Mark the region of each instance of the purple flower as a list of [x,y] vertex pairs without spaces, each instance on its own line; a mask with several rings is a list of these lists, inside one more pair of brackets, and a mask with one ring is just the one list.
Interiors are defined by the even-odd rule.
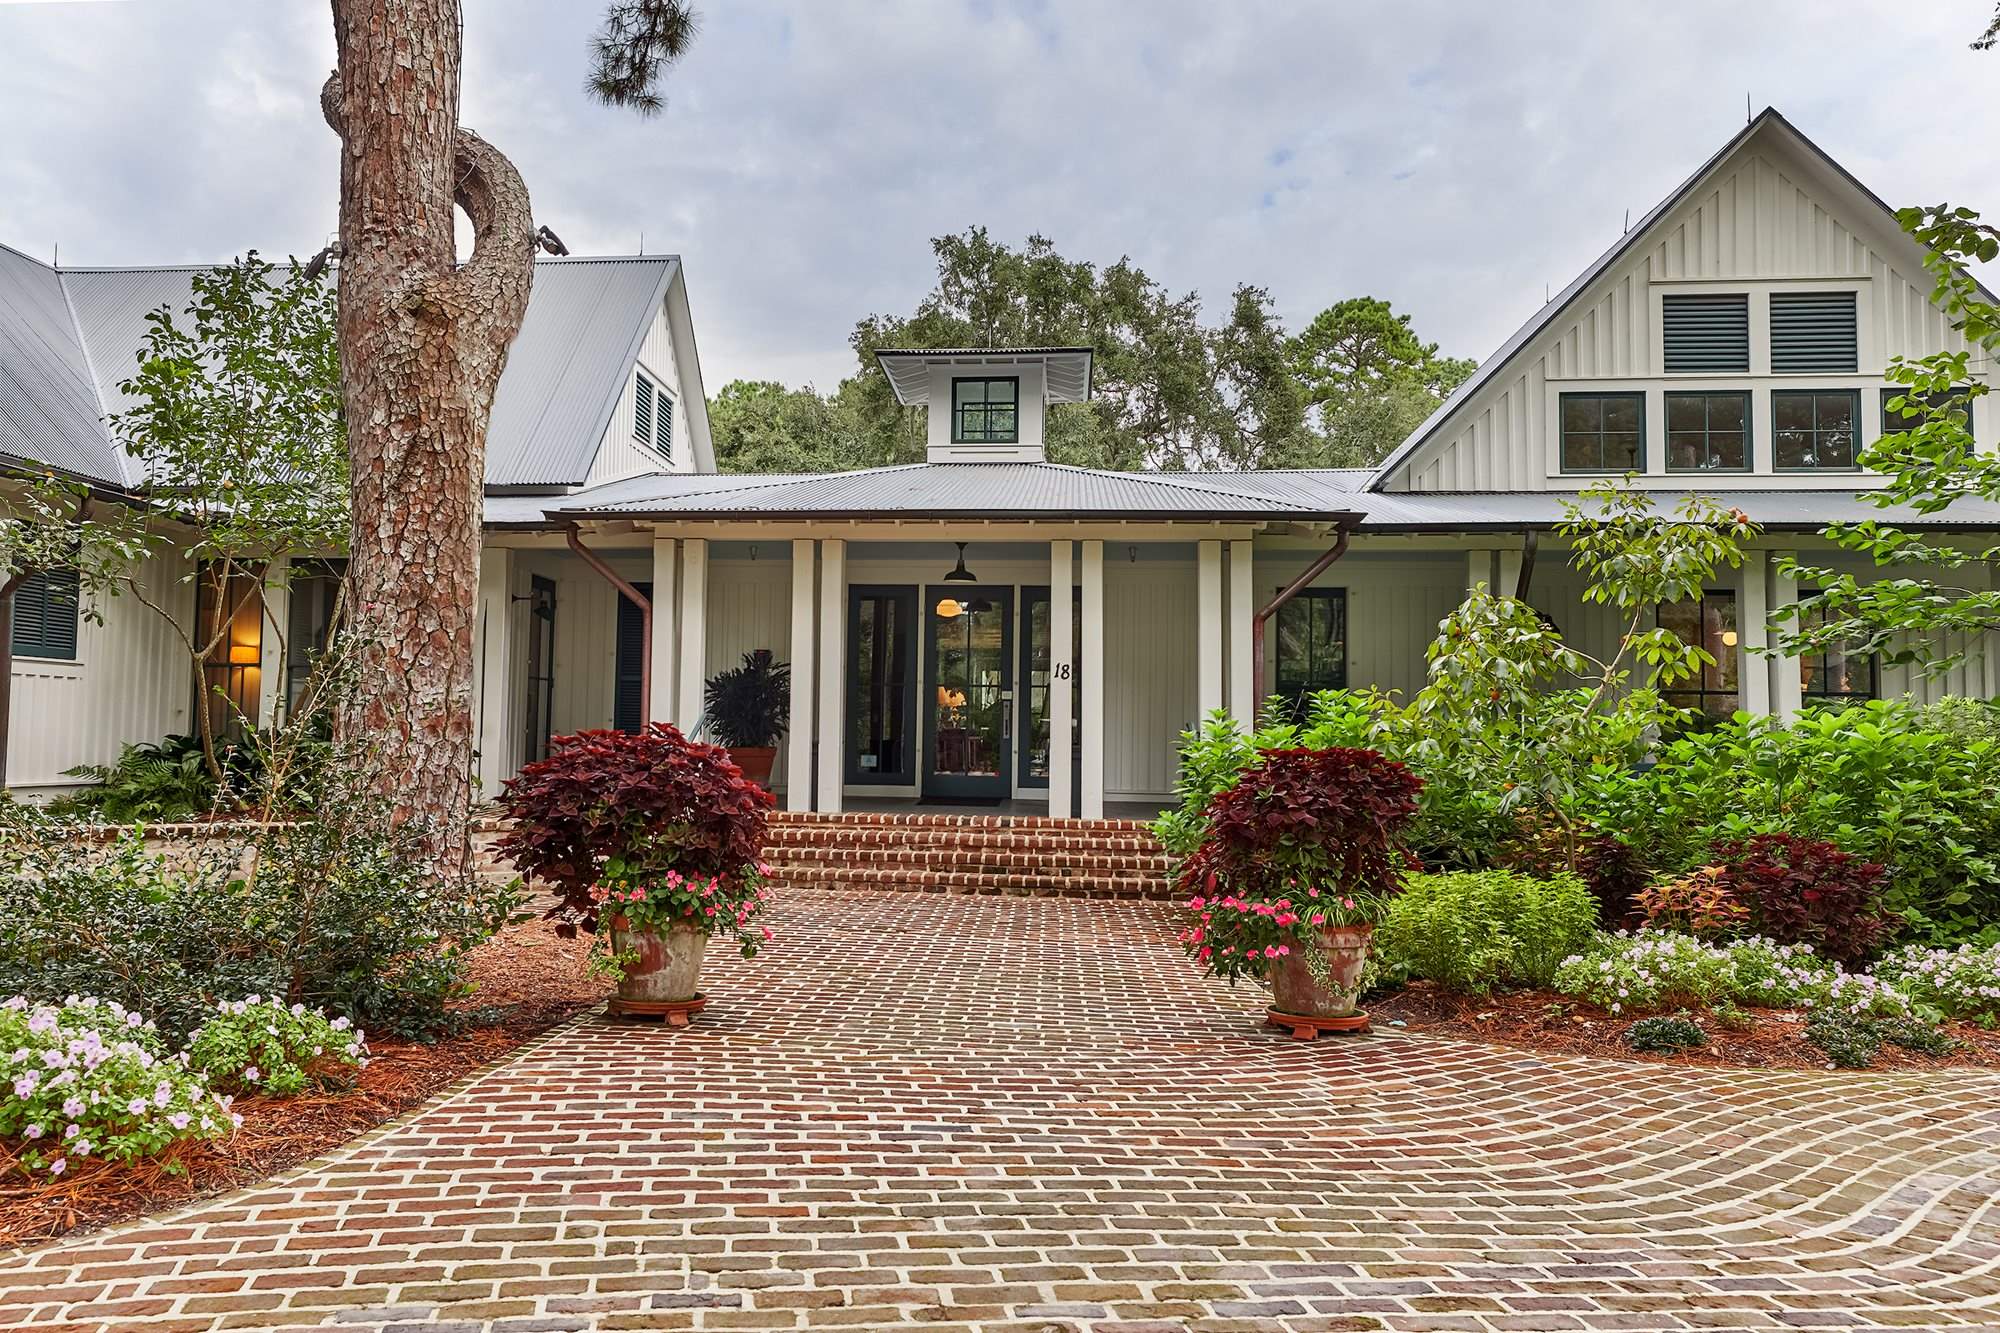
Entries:
[[39,1085],[39,1075],[33,1072],[29,1072],[21,1075],[13,1081],[12,1088],[14,1095],[19,1098],[25,1098],[33,1094]]

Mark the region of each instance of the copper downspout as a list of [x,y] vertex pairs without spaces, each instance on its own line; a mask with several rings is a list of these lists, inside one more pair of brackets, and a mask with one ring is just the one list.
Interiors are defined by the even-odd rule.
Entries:
[[566,538],[569,548],[618,590],[624,598],[638,607],[642,618],[641,686],[642,698],[642,718],[647,722],[653,721],[651,681],[652,669],[652,605],[649,599],[607,565],[601,558],[582,543],[578,526],[573,522],[566,525]]
[[1296,595],[1345,554],[1349,546],[1350,529],[1343,525],[1333,546],[1317,558],[1302,574],[1276,594],[1270,603],[1256,613],[1253,623],[1252,646],[1252,670],[1255,687],[1261,691],[1264,675],[1265,645],[1265,627],[1268,620]]

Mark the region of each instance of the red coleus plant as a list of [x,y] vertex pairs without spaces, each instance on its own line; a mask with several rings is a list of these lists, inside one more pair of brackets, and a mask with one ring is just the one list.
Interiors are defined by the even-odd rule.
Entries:
[[656,722],[638,733],[595,729],[552,739],[550,757],[527,765],[505,787],[499,804],[513,823],[497,847],[522,873],[545,881],[561,900],[549,914],[567,934],[580,924],[594,927],[599,904],[591,897],[615,860],[621,880],[662,883],[668,870],[700,881],[721,880],[732,901],[757,878],[772,795],[744,777],[722,747],[690,741],[671,725]]
[[1781,943],[1809,944],[1822,956],[1844,964],[1862,961],[1890,938],[1900,920],[1881,908],[1881,895],[1888,872],[1884,866],[1843,851],[1833,843],[1781,833],[1768,833],[1744,839],[1716,843],[1711,854],[1722,867],[1736,898],[1747,908],[1752,930]]
[[1179,884],[1187,894],[1188,923],[1180,938],[1187,952],[1217,976],[1263,976],[1275,960],[1311,946],[1325,927],[1376,923],[1399,888],[1406,861],[1397,840],[1415,813],[1422,782],[1404,766],[1372,750],[1348,748],[1267,750],[1206,808],[1203,841],[1182,868]]

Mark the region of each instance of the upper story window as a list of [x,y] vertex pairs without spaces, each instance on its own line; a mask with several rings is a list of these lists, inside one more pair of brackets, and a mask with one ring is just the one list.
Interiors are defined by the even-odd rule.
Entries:
[[1708,294],[1664,294],[1663,299],[1663,338],[1664,370],[1669,373],[1748,373],[1750,366],[1748,295],[1744,293]]
[[1628,472],[1644,469],[1644,395],[1640,393],[1565,393],[1560,396],[1561,467],[1564,472]]
[[37,571],[26,576],[15,588],[12,601],[11,648],[15,656],[74,661],[78,655],[79,578],[75,569]]
[[1773,467],[1781,471],[1852,470],[1856,467],[1860,394],[1858,390],[1774,390],[1771,396],[1773,419]]
[[[1891,385],[1880,389],[1881,433],[1885,435],[1901,433],[1917,429],[1940,409],[1949,409],[1958,415],[1970,419],[1971,399],[1966,389],[1958,388],[1920,395],[1906,387]],[[1891,403],[1900,398],[1906,400],[1904,408],[1900,410],[1891,407]]]
[[1855,373],[1858,368],[1857,298],[1854,291],[1833,292],[1775,292],[1769,297],[1771,368],[1777,374],[1820,373]]
[[1750,463],[1750,395],[1739,392],[1718,393],[1667,393],[1665,399],[1667,441],[1666,466],[1669,472],[1746,471]]
[[673,400],[670,394],[656,383],[643,369],[635,372],[633,434],[636,441],[671,462],[673,458]]
[[952,443],[1019,443],[1019,378],[955,378],[952,383]]

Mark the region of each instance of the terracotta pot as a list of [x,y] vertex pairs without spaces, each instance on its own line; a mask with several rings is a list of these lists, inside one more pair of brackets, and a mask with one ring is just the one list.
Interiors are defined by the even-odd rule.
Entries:
[[1350,1019],[1359,1015],[1357,1003],[1374,927],[1371,923],[1353,926],[1327,927],[1321,933],[1320,948],[1325,956],[1327,984],[1322,985],[1313,974],[1304,951],[1297,951],[1276,960],[1270,971],[1274,1013],[1309,1018]]
[[776,755],[776,747],[729,747],[729,754],[746,778],[768,788]]
[[693,924],[677,924],[664,931],[628,929],[622,916],[611,921],[613,946],[622,954],[637,953],[637,961],[624,967],[617,995],[622,1003],[635,1006],[668,1005],[692,1000],[699,992],[699,976],[707,941],[703,932]]

